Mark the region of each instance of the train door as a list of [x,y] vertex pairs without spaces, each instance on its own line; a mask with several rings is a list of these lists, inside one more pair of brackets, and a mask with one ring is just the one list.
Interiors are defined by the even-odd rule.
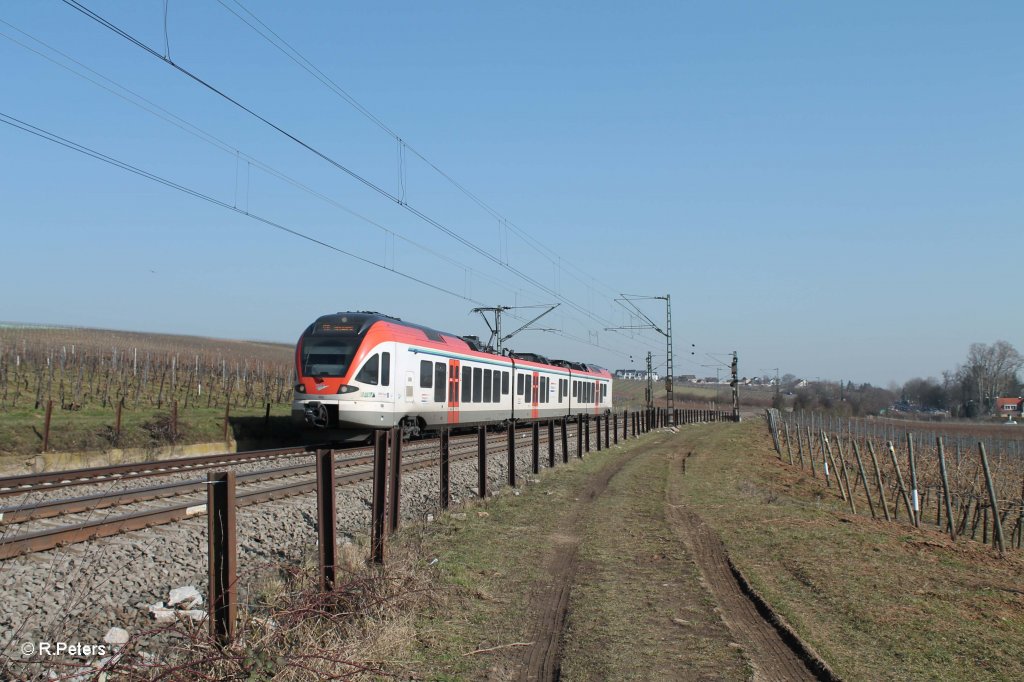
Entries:
[[540,384],[539,372],[534,371],[532,374],[533,382],[532,380],[531,413],[531,417],[536,420],[539,416],[538,403]]
[[447,420],[448,424],[459,424],[460,377],[460,361],[455,359],[450,359],[448,365],[448,399]]

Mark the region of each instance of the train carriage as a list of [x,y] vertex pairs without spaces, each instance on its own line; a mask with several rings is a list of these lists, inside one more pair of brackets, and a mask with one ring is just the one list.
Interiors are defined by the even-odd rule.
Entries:
[[296,346],[297,383],[292,408],[293,418],[314,427],[331,430],[337,438],[363,439],[374,429],[400,426],[407,437],[444,427],[470,427],[486,424],[564,418],[578,414],[601,414],[612,410],[611,374],[603,368],[522,353],[497,354],[482,346],[474,337],[461,337],[375,313],[361,312],[324,315],[306,329]]

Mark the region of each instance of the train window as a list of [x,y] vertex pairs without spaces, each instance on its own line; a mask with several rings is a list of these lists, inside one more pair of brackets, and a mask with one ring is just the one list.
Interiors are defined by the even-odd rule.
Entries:
[[517,374],[517,395],[521,396],[524,395],[524,385],[525,375],[521,374]]
[[501,395],[509,395],[509,372],[503,371],[501,374]]
[[607,395],[607,388],[608,388],[606,384],[602,384],[601,388],[601,392],[602,402],[606,401]]
[[572,380],[572,397],[577,399],[578,395],[578,384],[579,382],[574,380],[573,382]]
[[550,379],[544,376],[541,380],[541,391],[540,402],[546,403],[549,402],[549,389]]
[[381,386],[390,386],[391,360],[391,356],[390,352],[382,352],[381,379]]
[[482,368],[473,368],[473,395],[472,402],[477,403],[481,402],[482,396]]
[[492,401],[496,403],[501,402],[501,387],[502,383],[501,380],[502,372],[495,370],[494,373],[494,377]]
[[355,378],[356,382],[373,385],[378,385],[378,380],[380,359],[378,354],[374,354],[369,360],[367,360]]
[[568,397],[568,387],[569,381],[566,379],[562,379],[561,392],[562,397]]
[[491,402],[492,394],[492,369],[485,369],[483,373],[483,385],[482,398],[483,402],[487,403]]
[[532,389],[532,376],[529,375],[525,375],[525,392],[526,398],[528,403],[533,404]]
[[471,379],[472,375],[472,369],[466,366],[462,366],[462,380],[461,403],[469,403],[471,400],[471,391],[472,383]]
[[445,363],[441,362],[434,363],[434,402],[444,402],[445,398],[445,386],[446,368]]
[[432,388],[433,367],[433,363],[428,360],[420,360],[420,388]]
[[301,354],[303,375],[311,377],[343,377],[347,372],[359,342],[358,338],[345,339],[308,337],[302,340]]

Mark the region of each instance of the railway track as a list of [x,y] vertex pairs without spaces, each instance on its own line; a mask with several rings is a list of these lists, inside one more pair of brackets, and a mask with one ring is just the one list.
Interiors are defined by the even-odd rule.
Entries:
[[[97,484],[116,482],[141,482],[148,478],[307,456],[311,457],[315,448],[285,448],[281,449],[199,457],[164,462],[135,464],[13,477],[0,480],[0,494],[22,494],[26,502],[0,507],[0,560],[151,527],[179,522],[206,513],[206,478],[200,478],[65,497],[49,497],[70,487],[93,487]],[[316,492],[315,465],[309,462],[244,472],[238,476],[237,507],[243,507]],[[372,479],[373,451],[365,446],[334,451],[343,455],[335,460],[337,486],[351,485]],[[412,471],[435,465],[439,457],[436,439],[408,443],[403,449],[403,471]],[[450,459],[454,461],[475,457],[477,449],[477,435],[454,437],[450,443]],[[507,447],[507,436],[503,433],[486,438],[488,451],[499,454]],[[112,510],[102,518],[92,518],[99,510]],[[522,430],[516,440],[529,439],[529,431]],[[42,493],[49,499],[31,500]],[[539,442],[547,443],[544,433]]]

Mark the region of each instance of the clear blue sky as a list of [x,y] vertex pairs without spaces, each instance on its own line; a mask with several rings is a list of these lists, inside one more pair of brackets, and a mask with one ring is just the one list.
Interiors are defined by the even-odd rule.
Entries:
[[[1018,2],[554,3],[301,3],[169,0],[165,38],[164,1],[82,1],[83,5],[266,118],[383,190],[422,213],[474,245],[463,244],[62,2],[5,2],[0,10],[0,112],[450,292],[441,292],[1,124],[0,163],[0,319],[291,342],[316,315],[339,310],[374,309],[453,332],[487,334],[473,305],[563,303],[544,323],[563,332],[525,332],[509,346],[618,367],[639,366],[646,350],[665,353],[658,334],[604,331],[632,321],[613,300],[619,292],[672,296],[677,373],[716,374],[707,355],[738,351],[743,375],[781,373],[879,383],[938,374],[962,361],[971,342],[1004,339],[1024,351],[1021,308],[1024,208],[1024,5]],[[401,167],[396,139],[239,20],[254,14],[390,130],[494,210],[487,212],[408,150]],[[135,105],[124,87],[216,139],[216,145]],[[665,310],[653,301],[644,308],[660,324]],[[280,174],[309,186],[329,202],[282,180]]]

